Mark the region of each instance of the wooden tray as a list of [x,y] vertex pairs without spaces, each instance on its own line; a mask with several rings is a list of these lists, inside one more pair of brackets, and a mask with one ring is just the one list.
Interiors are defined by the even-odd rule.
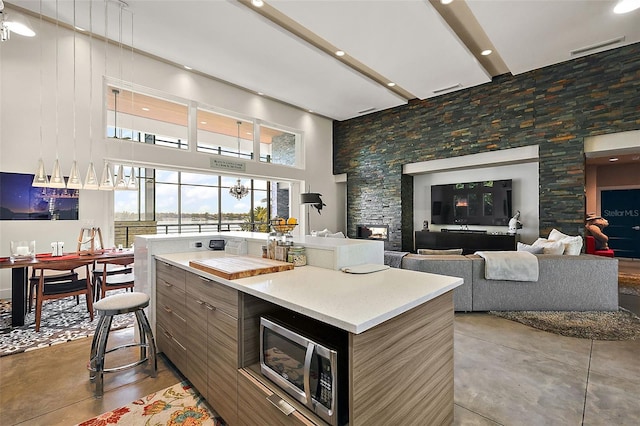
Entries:
[[294,268],[294,265],[290,263],[269,259],[246,256],[232,256],[226,257],[197,260],[193,260],[189,262],[190,266],[208,273],[230,280],[264,274],[290,270]]

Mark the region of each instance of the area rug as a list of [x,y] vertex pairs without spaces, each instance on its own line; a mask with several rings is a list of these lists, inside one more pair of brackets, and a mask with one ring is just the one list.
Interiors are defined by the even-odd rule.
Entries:
[[570,311],[490,311],[493,315],[514,321],[542,330],[565,336],[585,339],[618,341],[623,340],[635,340],[640,339],[640,317],[620,307],[619,311],[606,312],[602,311],[588,311],[584,312]]
[[[39,332],[35,332],[35,309],[25,317],[25,326],[11,328],[11,300],[0,300],[0,357],[50,346],[74,340],[93,336],[98,322],[98,315],[93,316],[95,321],[91,321],[87,311],[84,296],[80,296],[80,303],[76,304],[75,297],[44,301],[40,330]],[[116,330],[133,326],[136,318],[133,313],[115,316],[110,330]]]
[[207,406],[202,396],[194,390],[189,382],[182,382],[139,399],[131,403],[78,424],[77,426],[139,425],[155,426],[159,425],[176,426],[180,425],[197,426],[203,425],[224,426],[225,424],[219,416]]
[[640,274],[636,274],[621,272],[619,272],[618,281],[619,289],[619,293],[629,295],[640,296]]

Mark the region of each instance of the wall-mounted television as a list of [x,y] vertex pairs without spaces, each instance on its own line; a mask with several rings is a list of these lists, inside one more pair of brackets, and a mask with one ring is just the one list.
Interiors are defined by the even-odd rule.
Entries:
[[474,225],[507,226],[512,214],[512,179],[487,181],[456,183],[431,186],[431,218],[432,224],[447,225]]
[[357,225],[357,238],[361,239],[380,240],[384,241],[388,241],[388,225],[381,225],[377,224],[375,225]]

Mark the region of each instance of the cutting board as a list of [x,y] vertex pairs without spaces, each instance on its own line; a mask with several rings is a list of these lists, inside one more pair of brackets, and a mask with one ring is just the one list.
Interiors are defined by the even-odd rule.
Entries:
[[230,256],[217,258],[197,260],[193,260],[189,262],[190,266],[208,273],[230,280],[264,274],[290,270],[294,268],[294,264],[270,259],[245,256]]

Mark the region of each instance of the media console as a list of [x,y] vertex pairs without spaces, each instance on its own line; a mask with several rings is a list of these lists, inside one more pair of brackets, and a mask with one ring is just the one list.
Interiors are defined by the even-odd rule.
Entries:
[[414,250],[423,249],[450,249],[463,248],[463,254],[471,254],[477,251],[510,251],[515,250],[519,237],[518,235],[502,234],[493,234],[476,231],[452,231],[442,232],[416,231],[414,241]]

